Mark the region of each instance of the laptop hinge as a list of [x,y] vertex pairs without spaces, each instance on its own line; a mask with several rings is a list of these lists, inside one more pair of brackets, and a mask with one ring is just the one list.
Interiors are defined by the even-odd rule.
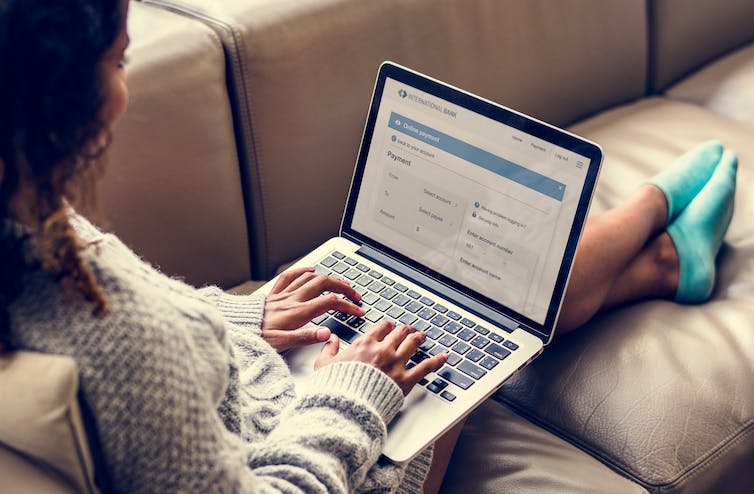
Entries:
[[391,271],[395,272],[439,296],[451,301],[457,305],[509,332],[523,326],[514,320],[463,294],[403,263],[394,259],[367,245],[363,245],[358,249],[357,253]]

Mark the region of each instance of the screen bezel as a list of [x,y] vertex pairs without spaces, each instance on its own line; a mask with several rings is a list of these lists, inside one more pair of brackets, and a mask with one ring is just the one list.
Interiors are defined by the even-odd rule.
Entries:
[[[341,236],[357,243],[367,245],[443,284],[463,293],[493,310],[527,327],[548,343],[552,337],[577,247],[597,180],[602,159],[602,151],[598,145],[560,129],[431,78],[391,62],[384,62],[380,67],[374,90],[340,231]],[[369,151],[371,146],[378,114],[387,77],[523,132],[586,157],[590,160],[586,177],[557,278],[544,323],[539,323],[454,280],[443,275],[428,267],[413,260],[368,236],[353,229],[352,223]]]

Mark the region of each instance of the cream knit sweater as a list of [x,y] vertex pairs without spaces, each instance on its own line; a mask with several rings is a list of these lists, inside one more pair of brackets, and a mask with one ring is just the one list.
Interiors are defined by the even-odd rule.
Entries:
[[330,364],[315,372],[308,384],[295,388],[284,360],[262,339],[260,330],[264,301],[261,297],[227,295],[215,286],[198,290],[163,275],[141,260],[113,235],[103,234],[80,216],[71,217],[79,236],[96,243],[82,253],[106,294],[111,309],[103,319],[91,316],[91,305],[63,290],[60,284],[41,271],[28,273],[22,295],[11,307],[12,343],[23,349],[71,356],[79,363],[82,397],[93,413],[106,468],[116,493],[221,493],[419,492],[432,455],[428,450],[403,469],[378,458],[386,436],[386,425],[402,406],[402,392],[388,376],[368,365],[354,362]]

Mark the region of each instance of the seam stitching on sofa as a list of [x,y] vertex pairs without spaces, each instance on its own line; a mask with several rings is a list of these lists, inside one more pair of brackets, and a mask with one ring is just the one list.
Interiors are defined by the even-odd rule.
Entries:
[[79,464],[85,467],[83,472],[84,474],[84,480],[90,493],[97,493],[97,488],[93,485],[94,469],[92,463],[87,462],[87,456],[83,449],[80,441],[86,441],[86,434],[84,433],[75,426],[75,419],[69,407],[66,411],[66,423],[70,425],[70,430],[71,434],[74,438],[74,445],[78,461]]
[[[241,84],[234,83],[234,87],[242,93],[237,104],[243,107],[239,112],[239,123],[244,137],[240,145],[244,155],[244,161],[248,161],[246,155],[253,154],[255,163],[260,163],[259,143],[254,134],[252,123],[254,119],[250,102],[248,84],[246,74],[246,65],[244,59],[245,48],[242,42],[243,38],[233,26],[226,22],[198,11],[187,6],[177,4],[168,0],[144,0],[145,3],[159,6],[167,10],[199,20],[223,30],[230,34],[233,46],[227,47],[221,42],[223,38],[219,37],[220,45],[228,55],[229,63],[236,67]],[[252,191],[248,191],[249,197],[244,199],[245,204],[251,203],[252,214],[251,219],[247,218],[248,241],[252,279],[260,274],[264,277],[268,277],[269,264],[268,217],[265,205],[266,192],[263,184],[264,180],[259,166],[251,167],[249,163],[245,163],[240,173],[253,175],[258,188],[260,218],[262,223],[261,227],[264,233],[261,238],[262,243],[260,257],[264,260],[255,266],[252,234],[256,238],[256,224],[253,212],[254,198]],[[254,273],[256,266],[260,269],[262,273]],[[248,142],[252,144],[252,149],[248,149]],[[241,191],[248,189],[244,184]]]
[[501,396],[498,400],[505,404],[533,423],[551,432],[590,455],[594,456],[611,468],[648,489],[663,491],[673,487],[683,480],[687,476],[693,477],[697,469],[703,470],[704,466],[720,455],[754,430],[754,421],[747,422],[739,429],[726,437],[708,450],[705,454],[682,471],[674,478],[664,483],[650,483],[642,478],[635,470],[626,465],[619,464],[612,456],[602,449],[588,444],[565,431],[559,427],[548,423],[532,414],[527,410]]
[[744,428],[728,436],[718,444],[714,450],[707,456],[699,460],[686,469],[686,471],[668,483],[659,485],[661,491],[672,489],[681,483],[686,481],[702,472],[711,464],[713,460],[722,455],[728,450],[731,449],[745,439],[754,429],[754,421],[749,421]]

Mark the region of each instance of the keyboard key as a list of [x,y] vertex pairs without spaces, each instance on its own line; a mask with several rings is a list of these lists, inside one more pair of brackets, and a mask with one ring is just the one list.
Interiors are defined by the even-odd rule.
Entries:
[[386,276],[381,277],[381,281],[385,284],[389,286],[392,286],[395,282],[393,279]]
[[358,264],[358,263],[355,259],[348,257],[342,260],[349,265],[352,266],[354,266]]
[[356,281],[359,285],[366,286],[370,284],[373,280],[372,278],[365,274],[361,274],[356,280]]
[[487,356],[489,357],[484,357],[479,363],[479,365],[489,370],[493,369],[499,362],[495,359],[491,357]]
[[453,350],[461,355],[467,352],[471,347],[470,345],[462,341],[457,343],[457,344],[453,346]]
[[409,290],[407,293],[408,296],[414,299],[419,299],[421,296],[422,295],[414,290]]
[[428,330],[431,326],[428,322],[423,320],[420,320],[414,323],[414,327],[419,331],[424,331]]
[[367,292],[362,295],[362,297],[361,301],[369,305],[372,305],[380,299],[376,294],[369,292]]
[[438,341],[443,345],[449,348],[453,346],[458,340],[454,337],[452,335],[446,334],[445,335],[441,337]]
[[398,293],[393,289],[388,287],[383,290],[382,289],[381,296],[387,300],[391,300]]
[[446,348],[441,345],[438,344],[433,347],[429,352],[429,354],[433,356],[437,355],[441,353],[449,353],[449,352]]
[[383,276],[382,275],[379,271],[373,270],[372,270],[369,272],[370,276],[371,276],[377,279],[379,279]]
[[363,272],[368,273],[371,269],[370,267],[362,263],[360,263],[355,267],[358,269]]
[[463,389],[467,389],[474,384],[473,380],[452,368],[448,366],[444,366],[441,370],[437,372],[438,376]]
[[456,321],[460,320],[462,317],[461,315],[454,311],[449,311],[447,314],[447,316]]
[[471,342],[472,345],[476,347],[481,349],[488,345],[491,341],[481,335],[477,335]]
[[460,323],[469,328],[473,328],[476,324],[475,322],[467,318],[463,318]]
[[417,351],[411,358],[410,360],[418,364],[427,359],[431,357],[427,354],[423,352],[419,351]]
[[337,264],[337,260],[331,257],[326,257],[326,258],[322,260],[320,264],[328,268],[332,267],[333,265]]
[[400,317],[399,321],[401,324],[410,325],[417,319],[416,316],[410,313],[406,313],[401,317]]
[[379,311],[373,310],[369,310],[364,317],[367,320],[371,322],[376,322],[380,320],[383,316]]
[[331,255],[337,259],[344,259],[345,255],[341,253],[338,251],[334,251]]
[[489,336],[489,338],[498,343],[503,342],[504,338],[498,334],[494,333],[490,333]]
[[510,353],[509,351],[495,343],[491,343],[484,351],[500,360],[505,359]]
[[332,269],[335,273],[341,274],[348,270],[349,268],[347,264],[340,262],[339,261]]
[[425,386],[429,381],[425,378],[422,378],[419,382],[418,384],[421,386]]
[[435,382],[429,383],[426,387],[428,390],[434,393],[439,393],[443,388],[435,384]]
[[467,361],[464,361],[458,364],[457,369],[475,379],[479,379],[485,375],[486,375],[486,371],[480,367]]
[[[393,288],[400,292],[406,292],[408,289],[409,288],[400,283],[395,283],[393,286]],[[383,278],[383,282],[385,282],[384,280]]]
[[476,333],[469,329],[464,328],[464,329],[457,333],[457,337],[462,340],[467,342],[469,341],[477,335]]
[[447,363],[452,366],[454,366],[459,363],[462,359],[462,357],[461,356],[454,352],[450,352],[448,356],[448,358]]
[[420,350],[427,352],[433,347],[435,346],[435,342],[430,339],[426,339],[419,347]]
[[462,327],[459,323],[454,321],[450,321],[445,327],[444,329],[448,332],[453,333],[451,334],[456,334]]
[[317,317],[312,320],[312,323],[316,325],[320,325],[326,318],[327,320],[328,314],[326,313]]
[[450,402],[454,401],[456,398],[456,396],[448,391],[446,390],[440,394],[441,397]]
[[428,338],[435,340],[444,334],[439,328],[433,326],[428,329],[425,332]]
[[436,326],[441,327],[447,323],[448,322],[448,318],[442,315],[439,314],[432,318],[430,322]]
[[400,294],[391,301],[395,304],[402,307],[403,306],[410,301],[410,297],[409,299],[406,295]]
[[384,312],[388,310],[391,306],[390,302],[386,300],[382,299],[376,303],[374,304],[374,308],[382,312]]
[[385,288],[384,284],[378,281],[375,281],[370,284],[368,288],[375,293],[379,293]]
[[347,323],[347,325],[355,329],[358,329],[362,327],[366,322],[366,320],[362,318],[358,317],[352,317]]
[[431,306],[434,304],[434,301],[431,299],[425,296],[426,297],[422,297],[420,300],[424,305]]
[[405,311],[401,308],[396,306],[392,306],[390,310],[388,310],[387,315],[396,320],[402,316]]
[[347,321],[351,316],[352,315],[343,312],[337,311],[334,315],[335,318],[341,321]]
[[421,309],[423,308],[422,304],[414,300],[414,301],[409,302],[405,307],[406,310],[412,313],[416,313]]
[[314,272],[317,274],[328,276],[332,273],[330,270],[320,264],[314,266]]
[[350,268],[349,270],[342,274],[350,280],[354,280],[360,276],[362,275],[362,273],[354,268]]
[[[417,365],[416,364],[416,363],[409,360],[405,366],[407,370],[409,370]],[[426,380],[425,381],[426,383]]]
[[466,354],[466,358],[474,362],[476,362],[480,360],[480,359],[484,357],[484,353],[479,350],[475,348],[471,350]]
[[441,379],[437,378],[431,383],[442,389],[446,388],[448,385],[449,384]]
[[440,304],[435,304],[434,309],[435,310],[440,313],[445,313],[449,310],[446,307]]
[[337,320],[335,319],[329,318],[322,324],[330,329],[332,333],[336,334],[339,338],[347,342],[347,343],[351,343],[361,335],[349,328]]
[[425,307],[418,313],[419,317],[425,320],[429,320],[433,318],[433,317],[438,314],[433,310],[429,308]]
[[486,335],[490,333],[490,330],[485,327],[478,325],[474,328],[474,330],[483,335]]
[[518,345],[508,340],[507,339],[504,343],[503,341],[503,346],[513,351],[519,348]]

